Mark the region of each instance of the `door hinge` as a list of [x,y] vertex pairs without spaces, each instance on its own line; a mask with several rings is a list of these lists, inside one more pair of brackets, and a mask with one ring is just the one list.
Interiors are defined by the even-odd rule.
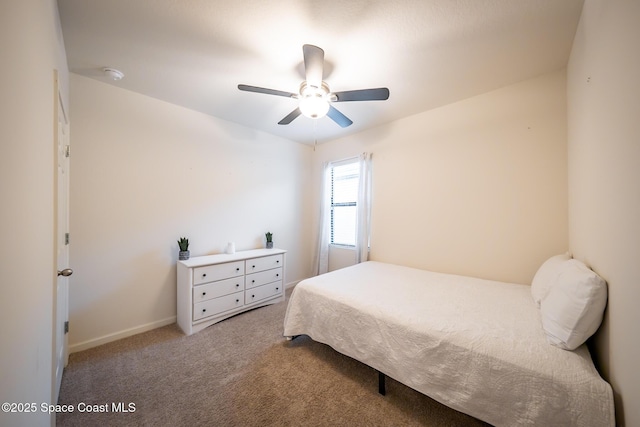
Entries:
[[65,321],[64,326],[64,332],[66,335],[69,331],[69,321]]
[[66,145],[65,148],[65,157],[69,158],[70,156],[70,145]]
[[70,241],[70,233],[66,232],[68,233],[65,233],[65,245],[69,245]]

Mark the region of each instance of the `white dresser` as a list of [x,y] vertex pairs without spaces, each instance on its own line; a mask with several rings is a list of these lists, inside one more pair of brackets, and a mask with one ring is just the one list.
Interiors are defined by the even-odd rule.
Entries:
[[177,263],[177,318],[178,324],[185,334],[190,335],[220,321],[247,310],[283,301],[284,295],[285,250],[277,249],[257,249],[227,254],[194,257]]

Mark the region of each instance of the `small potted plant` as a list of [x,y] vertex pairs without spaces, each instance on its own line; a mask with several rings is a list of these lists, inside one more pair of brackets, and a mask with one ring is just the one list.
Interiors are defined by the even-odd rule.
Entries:
[[265,232],[266,242],[266,248],[270,249],[273,248],[273,243],[272,239],[273,235],[271,232],[267,232],[266,234]]
[[177,242],[179,246],[180,249],[179,254],[179,260],[188,260],[190,255],[190,253],[188,249],[189,245],[189,240],[185,237],[181,237]]

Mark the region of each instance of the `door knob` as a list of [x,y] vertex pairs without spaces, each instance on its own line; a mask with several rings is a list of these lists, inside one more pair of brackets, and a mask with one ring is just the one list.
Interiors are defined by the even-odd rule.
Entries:
[[62,276],[67,277],[72,275],[73,274],[73,270],[69,268],[67,268],[57,272],[58,277],[59,276]]

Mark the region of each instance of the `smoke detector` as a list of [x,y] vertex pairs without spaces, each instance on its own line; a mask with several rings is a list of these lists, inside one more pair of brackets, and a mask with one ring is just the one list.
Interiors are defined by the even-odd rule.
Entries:
[[120,71],[116,69],[112,68],[104,68],[103,71],[105,75],[106,76],[110,79],[117,81],[121,80],[124,76],[124,74]]

